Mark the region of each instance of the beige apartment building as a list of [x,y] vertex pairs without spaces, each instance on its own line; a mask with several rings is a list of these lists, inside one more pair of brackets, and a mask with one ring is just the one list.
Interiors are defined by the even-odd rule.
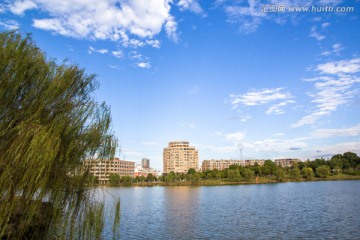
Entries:
[[292,167],[292,164],[296,162],[297,163],[301,161],[299,159],[285,158],[283,159],[274,159],[274,161],[276,165],[284,168],[287,167]]
[[121,176],[127,176],[134,177],[135,163],[130,161],[120,160],[119,158],[115,158],[111,160],[87,160],[83,161],[83,164],[86,169],[88,168],[91,174],[92,174],[98,178],[99,183],[107,183],[109,180],[109,175],[112,173],[116,173],[120,175]]
[[203,160],[201,169],[203,170],[201,171],[213,170],[217,169],[218,170],[222,170],[228,168],[229,168],[230,165],[234,165],[234,164],[242,166],[245,166],[245,161],[243,160],[226,160],[220,159],[222,160]]
[[163,173],[169,173],[172,171],[176,173],[186,173],[191,168],[198,169],[198,151],[193,146],[189,146],[189,141],[172,141],[174,142],[169,142],[168,147],[164,148],[163,155]]
[[202,171],[213,170],[217,169],[218,170],[222,170],[228,168],[229,168],[230,165],[234,165],[234,164],[242,166],[253,166],[257,163],[259,166],[263,166],[265,162],[265,160],[226,160],[220,159],[222,160],[204,160],[202,163]]

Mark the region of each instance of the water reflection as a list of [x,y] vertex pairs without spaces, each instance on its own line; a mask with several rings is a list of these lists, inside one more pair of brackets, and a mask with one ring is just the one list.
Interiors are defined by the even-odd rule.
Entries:
[[[360,205],[358,201],[360,197],[360,181],[330,181],[326,182],[309,182],[259,185],[222,186],[208,187],[191,187],[187,186],[175,187],[169,187],[107,188],[112,195],[121,197],[121,239],[359,239],[360,233]],[[111,231],[111,219],[106,226],[107,233]],[[106,204],[110,206],[111,198],[105,195]],[[110,234],[105,234],[103,239],[107,239]]]
[[165,221],[166,223],[164,227],[169,234],[171,236],[176,239],[187,236],[196,236],[196,234],[199,218],[198,212],[199,206],[199,195],[200,188],[198,187],[178,186],[180,187],[173,187],[165,188],[164,193],[164,205]]

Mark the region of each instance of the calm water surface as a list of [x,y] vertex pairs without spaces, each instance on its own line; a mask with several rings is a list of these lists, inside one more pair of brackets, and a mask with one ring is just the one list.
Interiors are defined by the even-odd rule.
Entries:
[[[105,202],[110,205],[112,201],[110,194],[121,198],[121,239],[360,239],[360,181],[324,181],[322,182],[311,182],[247,185],[223,186],[207,186],[193,187],[189,186],[169,187],[151,187],[109,188],[99,189],[99,194],[105,194]],[[109,233],[112,227],[110,222],[106,228],[105,239],[109,238]]]

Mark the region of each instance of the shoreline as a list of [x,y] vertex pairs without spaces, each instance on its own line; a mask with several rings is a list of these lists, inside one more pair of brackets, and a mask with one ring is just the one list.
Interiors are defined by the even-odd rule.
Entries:
[[173,182],[142,182],[127,184],[122,183],[120,184],[97,184],[93,186],[117,187],[149,187],[162,186],[166,187],[187,186],[216,186],[239,185],[262,184],[284,183],[293,182],[302,182],[325,181],[330,181],[353,180],[360,180],[360,175],[335,175],[323,179],[315,177],[310,180],[303,178],[297,180],[293,179],[286,179],[283,181],[278,181],[275,179],[263,177],[259,177],[258,180],[254,179],[247,181],[233,181],[221,180],[213,179],[199,180],[199,182],[183,181]]

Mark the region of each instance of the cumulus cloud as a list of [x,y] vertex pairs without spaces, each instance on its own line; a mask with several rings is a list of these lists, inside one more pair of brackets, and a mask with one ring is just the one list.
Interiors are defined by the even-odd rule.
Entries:
[[250,106],[263,105],[273,103],[277,103],[271,106],[266,112],[268,114],[281,114],[285,112],[282,108],[291,103],[295,103],[292,99],[291,101],[292,95],[288,92],[284,92],[284,88],[272,88],[274,89],[269,89],[253,90],[248,92],[244,94],[236,95],[234,94],[230,95],[231,101],[232,106],[233,104],[233,110],[241,106],[241,105],[246,106]]
[[[78,38],[82,38],[121,41],[125,44],[133,38],[148,39],[152,40],[153,37],[160,33],[164,27],[170,38],[176,39],[177,33],[177,25],[174,18],[170,13],[171,5],[172,0],[121,0],[117,1],[109,0],[86,0],[82,1],[74,0],[54,0],[50,1],[40,0],[15,0],[7,4],[7,9],[13,13],[19,15],[25,14],[27,10],[34,9],[38,9],[44,13],[44,18],[33,18],[33,26],[37,28],[54,32],[61,35]],[[148,45],[153,45],[158,46],[157,42],[152,42]]]

